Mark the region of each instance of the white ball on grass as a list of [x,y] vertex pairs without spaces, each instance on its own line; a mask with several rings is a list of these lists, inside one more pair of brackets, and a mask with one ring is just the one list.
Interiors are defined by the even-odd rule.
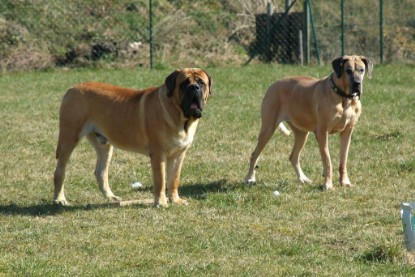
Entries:
[[131,183],[131,187],[134,189],[139,189],[143,187],[143,184],[139,182],[136,182],[132,184]]
[[274,196],[278,196],[276,197],[280,196],[280,192],[276,190],[273,192]]

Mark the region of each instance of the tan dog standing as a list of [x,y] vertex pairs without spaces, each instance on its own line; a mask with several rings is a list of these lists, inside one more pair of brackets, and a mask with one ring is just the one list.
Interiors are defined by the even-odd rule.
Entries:
[[342,186],[351,186],[347,171],[347,160],[351,137],[354,128],[361,113],[361,105],[360,98],[363,87],[363,79],[365,72],[370,79],[373,65],[367,58],[360,56],[343,56],[333,60],[332,64],[335,74],[319,80],[311,77],[298,76],[294,77],[287,77],[275,83],[268,88],[263,100],[261,110],[262,123],[256,147],[251,157],[249,171],[244,181],[251,183],[256,182],[255,173],[259,155],[278,127],[285,135],[290,133],[281,122],[287,122],[294,134],[295,142],[289,159],[296,173],[298,180],[302,183],[310,183],[311,181],[303,172],[299,161],[300,153],[307,139],[309,131],[314,133],[318,143],[323,165],[324,189],[332,189],[332,165],[328,145],[328,135],[340,132],[340,152],[339,181]]
[[69,90],[64,96],[60,110],[60,126],[58,144],[56,153],[57,164],[54,176],[54,203],[61,205],[68,205],[64,192],[65,169],[72,152],[81,138],[85,136],[96,150],[97,156],[97,163],[95,173],[99,187],[104,197],[110,201],[120,201],[120,197],[113,194],[108,183],[108,170],[114,146],[118,148],[143,154],[150,157],[154,184],[154,206],[168,206],[165,191],[167,181],[169,200],[174,203],[187,204],[187,202],[179,197],[178,191],[181,168],[187,149],[191,146],[204,106],[207,101],[212,89],[212,80],[206,71],[194,67],[175,71],[168,76],[163,85],[142,90],[136,90],[124,88],[102,83],[83,83]]

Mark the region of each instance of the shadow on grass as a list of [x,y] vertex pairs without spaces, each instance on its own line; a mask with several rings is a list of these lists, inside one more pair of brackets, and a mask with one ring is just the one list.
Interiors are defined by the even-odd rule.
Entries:
[[9,215],[14,215],[37,216],[50,216],[58,214],[69,211],[69,212],[79,210],[85,210],[87,206],[70,206],[64,207],[56,205],[52,203],[48,203],[47,204],[45,200],[44,203],[33,205],[25,206],[21,206],[14,204],[4,205],[0,205],[0,214]]
[[[124,205],[117,205],[117,203],[105,203],[77,205],[63,206],[56,205],[48,201],[43,199],[42,203],[33,205],[23,206],[13,203],[6,205],[0,205],[0,214],[6,215],[41,216],[52,216],[69,212],[84,211],[103,208],[107,209],[120,208]],[[197,200],[202,200],[206,198],[208,193],[223,193],[235,188],[235,186],[227,183],[227,180],[223,179],[205,184],[197,184],[180,187],[179,191],[181,196],[188,197]],[[150,199],[146,199],[139,203],[132,204],[131,206],[146,207],[152,207],[152,199],[151,204],[146,202]]]
[[232,184],[228,183],[226,179],[220,179],[220,180],[212,182],[206,184],[200,183],[188,185],[179,188],[179,190],[180,196],[187,197],[191,197],[192,199],[199,200],[204,200],[207,196],[207,194],[216,193],[223,193],[227,192],[236,188],[236,184]]
[[[152,206],[153,200],[147,199],[143,199],[141,200],[127,200],[119,202],[108,202],[96,203],[92,204],[88,203],[83,205],[76,205],[62,206],[51,203],[44,203],[33,205],[25,206],[21,206],[14,204],[4,205],[0,205],[0,214],[8,215],[39,216],[52,216],[61,214],[66,213],[70,213],[80,211],[85,211],[99,209],[110,209],[121,208],[127,206],[143,207],[147,207],[147,208]],[[133,202],[129,204],[123,204],[123,202]]]

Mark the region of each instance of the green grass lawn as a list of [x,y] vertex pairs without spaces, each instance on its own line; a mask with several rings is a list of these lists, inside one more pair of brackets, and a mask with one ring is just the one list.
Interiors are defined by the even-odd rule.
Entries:
[[[123,86],[142,88],[162,83],[171,70],[118,69],[114,70],[59,70],[47,72],[12,73],[0,77],[0,276],[393,276],[407,276],[415,273],[415,255],[405,250],[400,215],[400,202],[415,200],[415,159],[414,66],[404,65],[375,66],[372,80],[366,79],[362,97],[363,113],[353,135],[349,158],[349,176],[355,185],[351,190],[339,187],[335,170],[335,191],[322,192],[321,161],[314,136],[310,136],[302,155],[303,170],[314,182],[310,185],[299,185],[288,159],[294,139],[276,133],[262,154],[255,187],[243,184],[250,155],[255,145],[260,123],[259,106],[266,89],[272,82],[286,75],[307,75],[322,77],[332,72],[329,67],[306,67],[267,65],[254,65],[240,68],[208,68],[214,80],[214,93],[207,106],[194,141],[184,163],[180,193],[189,200],[190,205],[157,209],[144,205],[121,207],[98,206],[104,202],[94,178],[95,152],[85,140],[75,150],[67,170],[66,195],[72,206],[67,208],[57,208],[52,205],[55,151],[58,128],[58,110],[63,93],[74,84],[88,80],[103,81]],[[148,158],[132,153],[115,150],[110,170],[110,181],[114,192],[125,199],[147,199],[152,197],[151,173]],[[339,138],[335,135],[329,140],[334,169],[338,167]],[[144,183],[144,189],[134,191],[130,186],[135,180]],[[273,195],[274,189],[282,193],[278,198]]]

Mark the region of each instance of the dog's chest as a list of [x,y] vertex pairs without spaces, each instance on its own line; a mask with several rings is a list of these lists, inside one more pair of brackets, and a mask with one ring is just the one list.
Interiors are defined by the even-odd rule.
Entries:
[[360,101],[352,101],[354,102],[343,104],[345,103],[339,104],[336,108],[336,114],[334,118],[333,117],[332,127],[330,131],[330,133],[334,133],[343,131],[345,128],[349,126],[353,128],[356,125],[361,112],[361,108]]
[[186,128],[188,129],[182,128],[184,129],[180,130],[176,137],[172,140],[173,144],[170,152],[172,153],[185,150],[189,147],[190,147],[193,141],[196,132],[197,126],[198,121],[195,121]]

